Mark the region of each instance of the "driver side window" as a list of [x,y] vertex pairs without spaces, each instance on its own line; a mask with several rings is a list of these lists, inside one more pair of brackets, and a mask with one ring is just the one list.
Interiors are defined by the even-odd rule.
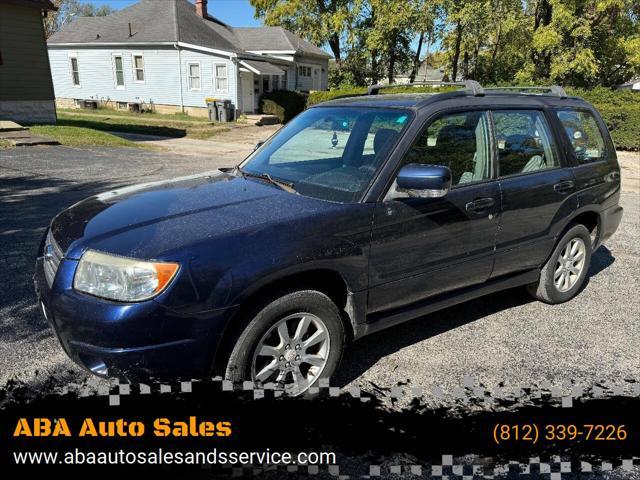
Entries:
[[446,166],[450,168],[452,175],[452,186],[482,181],[491,178],[491,154],[487,113],[483,111],[470,111],[443,115],[434,120],[422,133],[405,157],[404,164],[414,163]]

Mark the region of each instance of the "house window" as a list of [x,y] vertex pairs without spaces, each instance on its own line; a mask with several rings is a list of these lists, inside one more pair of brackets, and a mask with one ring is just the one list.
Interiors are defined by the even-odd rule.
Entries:
[[70,64],[72,76],[73,85],[76,86],[80,86],[79,70],[77,57],[71,57],[70,60]]
[[214,64],[215,78],[215,89],[220,92],[227,92],[228,88],[227,68],[227,64]]
[[200,68],[200,64],[196,63],[189,63],[188,66],[188,72],[189,90],[200,90],[201,88]]
[[125,85],[124,74],[122,55],[115,55],[113,58],[114,65],[115,81],[116,88],[123,89]]
[[277,75],[273,75],[272,78],[272,89],[273,91],[277,91],[280,90],[280,82],[279,84],[280,77]]
[[144,60],[142,55],[133,55],[134,78],[136,82],[145,82],[144,65]]
[[299,66],[298,68],[298,72],[299,76],[306,77],[311,77],[312,73],[310,72],[312,71],[311,67],[305,66]]
[[126,110],[128,109],[128,105],[127,102],[117,102],[117,108],[120,110]]

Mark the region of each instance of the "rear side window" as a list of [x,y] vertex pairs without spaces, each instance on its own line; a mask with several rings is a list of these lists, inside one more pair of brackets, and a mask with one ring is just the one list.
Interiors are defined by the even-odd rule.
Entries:
[[499,173],[501,177],[532,172],[557,167],[558,162],[553,139],[544,116],[541,111],[529,110],[493,111],[499,157]]
[[579,163],[589,163],[605,159],[606,153],[605,142],[603,138],[597,122],[592,113],[585,111],[568,109],[555,111],[570,142]]
[[452,175],[452,185],[457,185],[488,180],[491,176],[491,156],[487,113],[483,111],[470,111],[459,113],[444,115],[434,120],[420,136],[405,157],[404,164],[414,163],[446,166],[450,168]]

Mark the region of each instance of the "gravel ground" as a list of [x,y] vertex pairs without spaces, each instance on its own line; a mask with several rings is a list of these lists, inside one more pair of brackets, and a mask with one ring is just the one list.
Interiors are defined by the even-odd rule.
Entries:
[[113,187],[191,174],[232,165],[242,159],[242,154],[235,158],[226,156],[209,158],[122,148],[109,148],[84,149],[65,147],[32,147],[0,150],[0,266],[0,282],[3,286],[0,304],[0,384],[13,377],[30,382],[46,378],[47,374],[64,372],[70,378],[80,378],[86,375],[67,358],[37,307],[31,279],[35,254],[46,225],[57,212],[94,193],[107,190]]
[[[334,384],[367,388],[388,387],[404,384],[429,388],[438,387],[449,393],[464,382],[480,384],[491,390],[498,386],[525,387],[532,385],[600,385],[618,387],[640,379],[640,299],[638,292],[640,273],[640,201],[637,176],[629,175],[622,197],[625,214],[617,234],[594,254],[588,285],[577,298],[563,305],[549,306],[532,300],[521,290],[506,291],[445,310],[361,340],[349,349]],[[72,380],[86,376],[64,354],[36,307],[31,281],[34,255],[41,235],[50,218],[63,208],[93,193],[121,185],[189,174],[235,163],[236,159],[225,156],[225,160],[128,149],[76,149],[63,147],[0,150],[0,218],[2,222],[0,233],[2,300],[0,304],[0,384],[13,377],[32,382],[45,378],[47,373],[63,373]],[[640,156],[626,154],[621,157],[625,172],[638,172]]]
[[[594,254],[588,284],[576,300],[555,307],[533,301],[521,290],[506,291],[448,309],[371,336],[354,344],[347,352],[334,384],[381,391],[400,385],[403,392],[411,391],[406,387],[424,387],[423,403],[448,406],[456,402],[456,386],[480,386],[496,400],[511,387],[539,387],[546,391],[552,386],[580,386],[591,393],[600,388],[617,394],[629,391],[632,382],[640,382],[640,297],[638,293],[640,267],[640,155],[625,153],[620,154],[623,176],[623,221],[616,235]],[[255,141],[245,140],[236,158],[213,149],[208,156],[201,156],[201,145],[188,147],[187,156],[171,153],[185,148],[181,144],[162,153],[132,149],[82,149],[52,147],[0,150],[0,282],[4,288],[0,297],[0,384],[17,377],[38,389],[53,374],[60,381],[96,388],[106,381],[87,375],[67,358],[37,308],[31,282],[34,255],[45,226],[58,211],[91,194],[118,186],[190,174],[236,164]],[[341,471],[369,471],[367,458],[341,458]],[[615,469],[606,478],[640,479],[640,470],[637,466],[630,471]],[[406,406],[412,397],[407,395],[388,403],[390,407]],[[563,478],[597,478],[602,475],[564,474]],[[495,408],[496,402],[486,401],[476,408]],[[389,458],[390,465],[407,463]],[[411,475],[393,475],[401,479]],[[544,474],[533,478],[549,478]]]

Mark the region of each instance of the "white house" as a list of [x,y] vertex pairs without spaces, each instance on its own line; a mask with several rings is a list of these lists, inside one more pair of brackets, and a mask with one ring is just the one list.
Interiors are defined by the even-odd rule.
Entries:
[[630,90],[636,92],[640,92],[640,77],[636,77],[625,83],[617,86],[616,88],[620,90]]
[[[437,68],[430,67],[426,59],[425,59],[420,62],[413,82],[419,82],[430,81],[435,82],[444,81],[445,74],[444,73],[444,68],[441,67]],[[400,84],[406,84],[410,83],[410,71],[406,71],[400,73],[395,76],[395,83]]]
[[265,92],[276,90],[293,90],[306,91],[327,89],[328,61],[330,56],[321,49],[280,27],[234,28],[207,14],[207,0],[196,0],[195,6],[186,0],[141,0],[140,2],[106,17],[80,17],[49,39],[48,47],[57,106],[71,107],[84,100],[93,100],[117,108],[128,108],[129,104],[140,104],[164,113],[184,111],[191,114],[206,115],[206,98],[229,99],[240,112],[254,112],[258,107],[260,96]]

